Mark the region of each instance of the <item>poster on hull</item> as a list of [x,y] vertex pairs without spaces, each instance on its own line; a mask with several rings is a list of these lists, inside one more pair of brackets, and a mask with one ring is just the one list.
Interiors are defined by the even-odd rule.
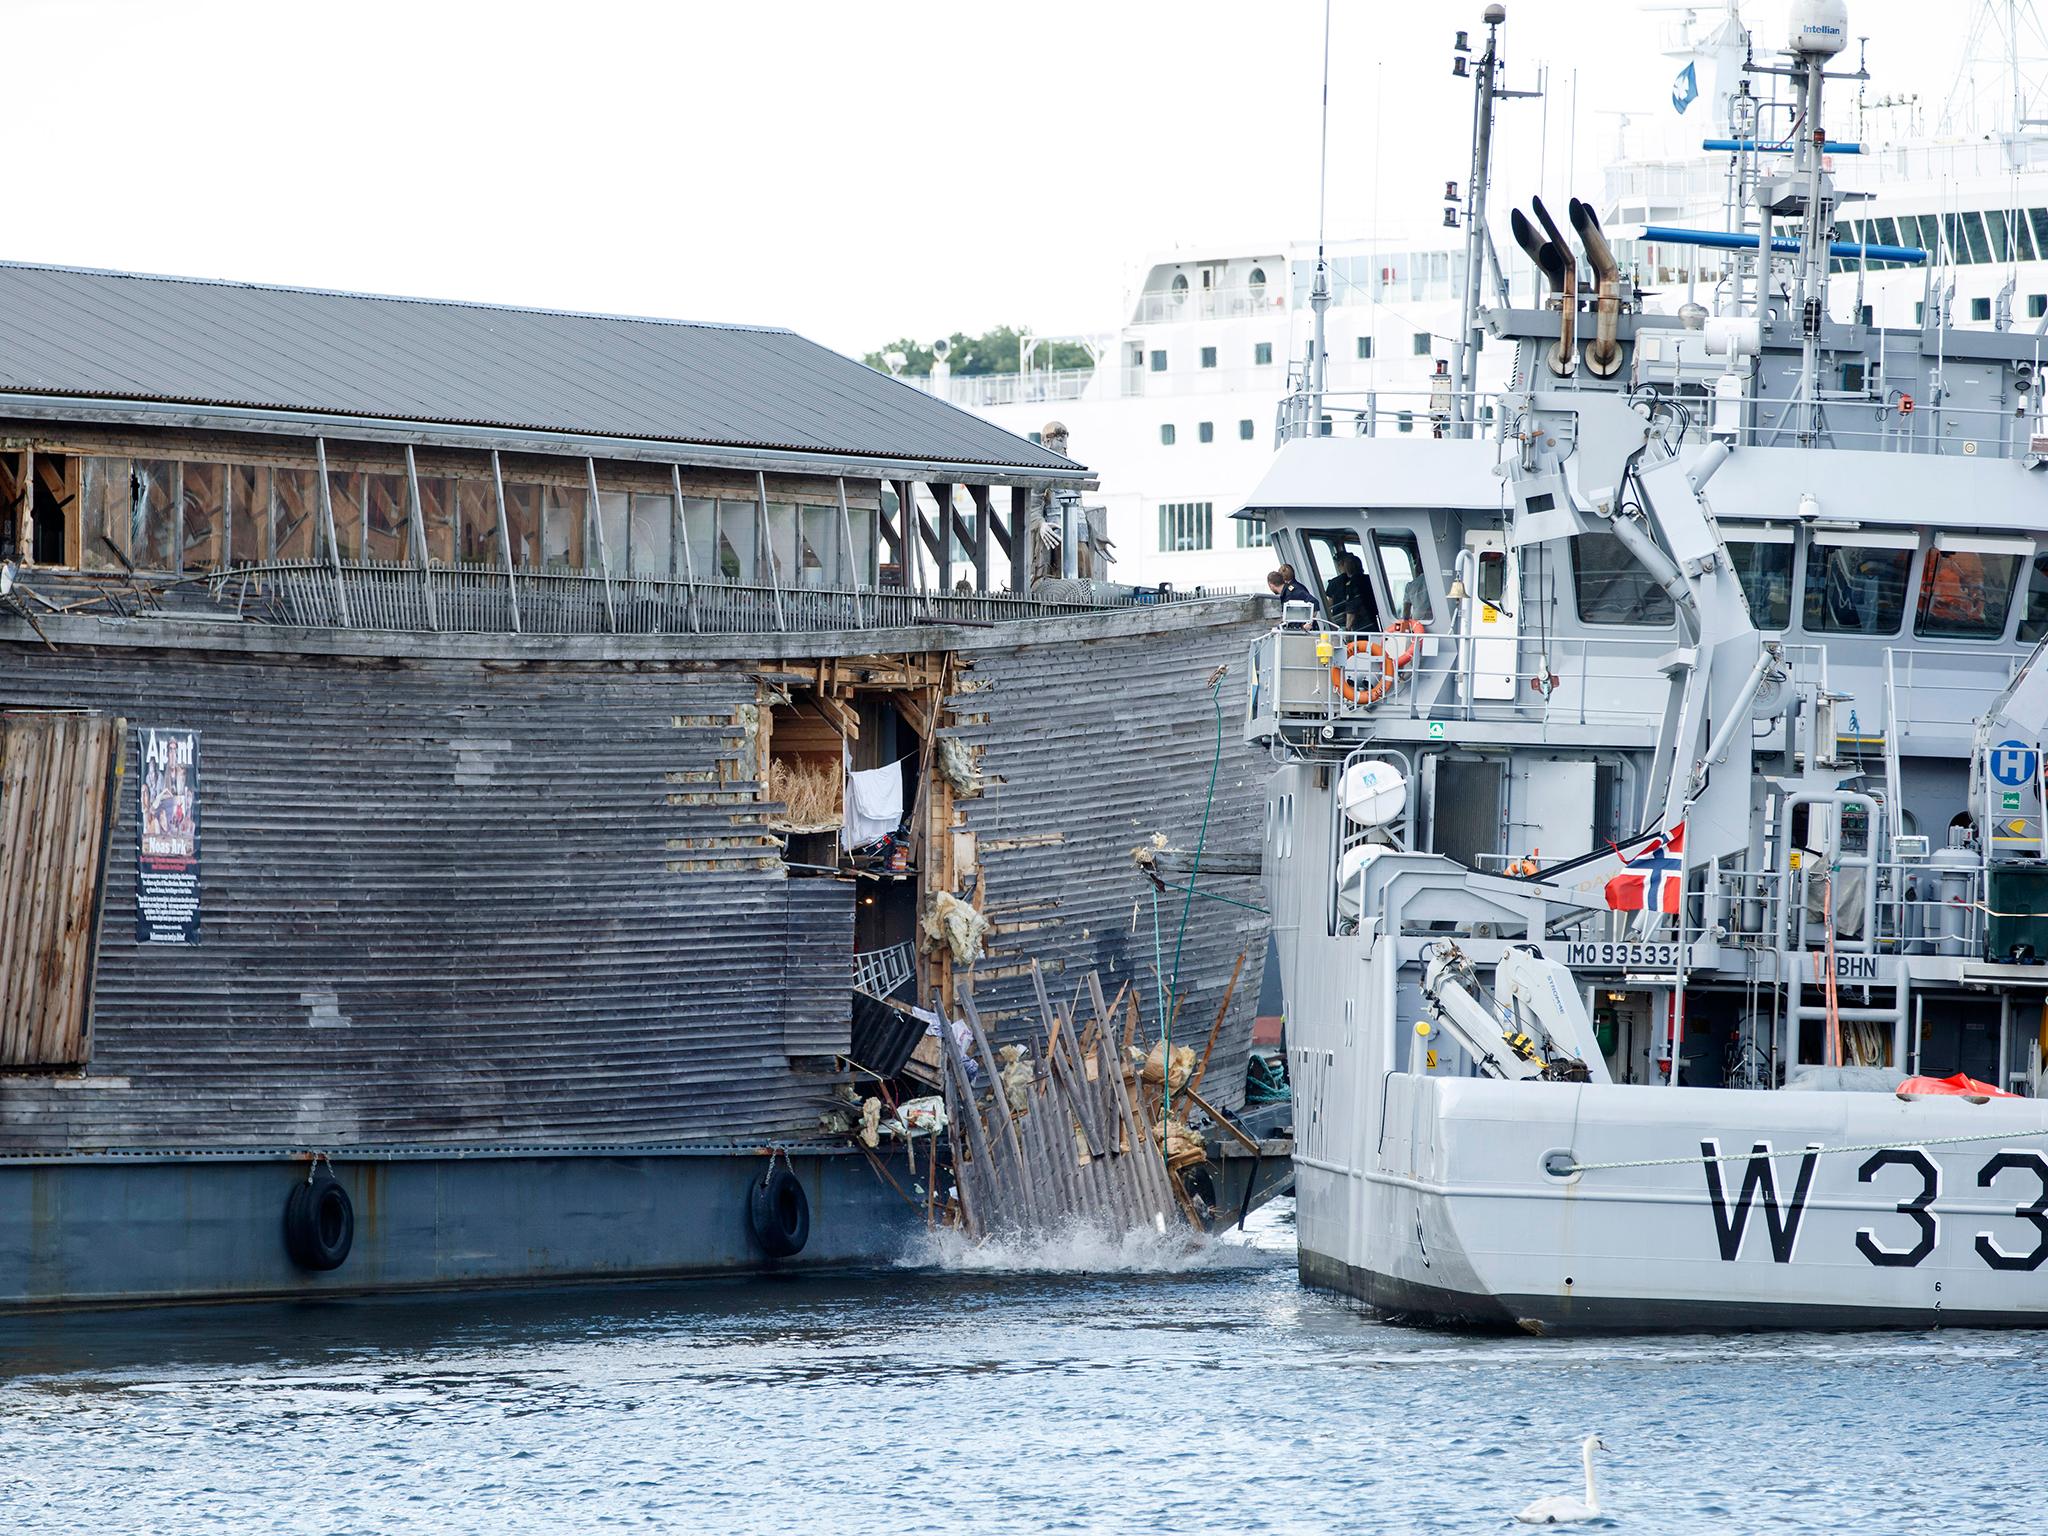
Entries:
[[200,938],[198,829],[199,825],[199,773],[197,731],[143,728],[141,734],[140,809],[137,894],[137,942],[151,944],[196,944]]

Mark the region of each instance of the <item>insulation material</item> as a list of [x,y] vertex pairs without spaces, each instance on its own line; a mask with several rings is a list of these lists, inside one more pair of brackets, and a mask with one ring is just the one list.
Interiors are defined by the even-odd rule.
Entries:
[[981,794],[982,782],[976,754],[968,745],[951,736],[946,736],[939,739],[937,758],[938,770],[960,798],[972,798]]
[[[1131,1054],[1134,1062],[1141,1062],[1141,1078],[1148,1087],[1157,1087],[1165,1074],[1162,1042],[1154,1042],[1148,1054],[1133,1046]],[[1196,1067],[1196,1054],[1192,1046],[1175,1046],[1172,1053],[1171,1090],[1177,1094],[1187,1083]]]
[[948,949],[957,965],[971,965],[981,957],[990,925],[987,919],[969,903],[942,891],[927,907],[922,923],[923,932],[930,943]]

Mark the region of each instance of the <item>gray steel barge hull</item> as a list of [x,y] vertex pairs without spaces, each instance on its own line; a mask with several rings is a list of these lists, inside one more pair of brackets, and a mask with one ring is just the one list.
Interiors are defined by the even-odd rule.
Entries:
[[788,1154],[810,1202],[809,1241],[793,1258],[769,1259],[752,1238],[747,1195],[768,1164],[759,1148],[567,1148],[474,1152],[389,1150],[336,1157],[332,1167],[354,1206],[354,1244],[341,1267],[321,1274],[296,1267],[286,1250],[282,1229],[287,1195],[309,1172],[306,1157],[280,1153],[74,1155],[0,1160],[0,1311],[554,1284],[891,1263],[924,1231],[923,1215],[856,1150],[811,1148]]

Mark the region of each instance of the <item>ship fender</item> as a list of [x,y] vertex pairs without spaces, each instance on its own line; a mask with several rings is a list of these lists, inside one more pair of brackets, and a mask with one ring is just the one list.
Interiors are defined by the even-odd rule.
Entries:
[[354,1222],[352,1203],[346,1190],[330,1169],[316,1164],[311,1176],[294,1184],[284,1212],[284,1238],[287,1251],[294,1263],[308,1271],[323,1272],[338,1269],[346,1260],[352,1247]]
[[749,1225],[755,1239],[764,1252],[772,1258],[786,1258],[800,1253],[807,1243],[810,1223],[809,1199],[801,1183],[784,1158],[771,1158],[769,1170],[751,1186],[748,1211]]

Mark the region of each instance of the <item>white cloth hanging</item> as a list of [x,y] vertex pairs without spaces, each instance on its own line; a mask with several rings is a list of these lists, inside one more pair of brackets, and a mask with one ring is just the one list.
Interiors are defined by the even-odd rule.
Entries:
[[900,761],[879,768],[860,771],[846,770],[845,813],[842,830],[842,846],[849,850],[869,844],[899,827],[903,816],[903,784]]

